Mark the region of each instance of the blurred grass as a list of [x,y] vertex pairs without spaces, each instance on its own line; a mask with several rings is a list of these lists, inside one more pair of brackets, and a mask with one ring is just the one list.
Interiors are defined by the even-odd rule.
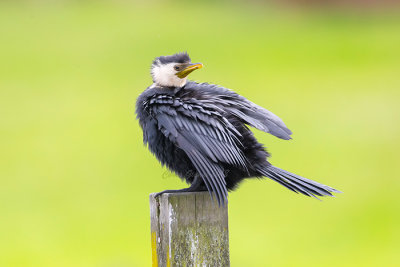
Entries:
[[343,190],[346,194],[320,202],[296,195],[269,181],[251,181],[244,183],[238,191],[230,195],[230,241],[232,266],[397,266],[399,262],[400,236],[398,151],[400,147],[400,48],[400,18],[397,11],[364,14],[347,12],[282,10],[265,6],[181,2],[136,4],[103,2],[70,3],[63,1],[56,4],[27,4],[4,2],[0,3],[0,178],[0,266],[150,266],[150,247],[148,193],[185,186],[178,178],[167,174],[142,144],[142,134],[134,115],[134,100],[150,84],[149,67],[153,57],[187,50],[194,61],[204,62],[205,68],[192,74],[192,79],[220,84],[233,89],[279,115],[294,132],[294,141],[286,142],[260,132],[255,134],[270,149],[273,164]]

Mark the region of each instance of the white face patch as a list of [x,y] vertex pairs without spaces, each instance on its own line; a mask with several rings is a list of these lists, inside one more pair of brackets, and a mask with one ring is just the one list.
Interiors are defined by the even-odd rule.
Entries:
[[175,75],[178,71],[175,70],[174,67],[177,64],[175,63],[161,64],[159,61],[158,64],[154,64],[151,70],[151,74],[153,78],[154,83],[160,86],[175,87],[181,87],[185,85],[187,80],[186,77],[181,79]]

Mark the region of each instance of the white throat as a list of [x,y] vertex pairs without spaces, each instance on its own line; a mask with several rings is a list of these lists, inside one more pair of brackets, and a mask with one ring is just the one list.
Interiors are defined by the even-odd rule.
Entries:
[[172,63],[168,63],[170,64],[161,65],[163,64],[155,65],[153,66],[151,72],[152,77],[155,84],[162,87],[181,87],[185,85],[187,81],[186,77],[182,79],[176,76],[176,72],[173,67],[176,64]]

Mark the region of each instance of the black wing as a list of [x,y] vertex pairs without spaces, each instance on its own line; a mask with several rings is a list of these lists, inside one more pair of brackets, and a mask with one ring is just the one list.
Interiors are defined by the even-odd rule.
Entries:
[[[226,109],[227,111],[236,116],[247,124],[258,129],[271,134],[277,137],[285,140],[289,140],[292,133],[286,126],[282,120],[277,116],[271,112],[253,103],[245,98],[238,95],[238,97],[230,101],[232,102]],[[238,106],[236,107],[232,105]]]
[[222,116],[222,111],[216,106],[210,103],[202,103],[202,101],[188,100],[185,101],[176,97],[165,95],[157,95],[148,100],[146,104],[151,116],[157,121],[158,129],[172,142],[186,153],[203,180],[210,194],[214,193],[217,197],[218,203],[223,204],[227,199],[227,191],[225,179],[224,170],[220,163],[226,163],[246,169],[246,160],[240,148],[241,144],[239,140],[240,134],[230,122]]
[[233,91],[226,88],[215,85],[204,83],[198,84],[194,82],[190,82],[186,87],[190,87],[195,91],[203,91],[204,95],[208,93],[210,97],[204,100],[212,103],[216,103],[224,109],[224,111],[236,117],[244,123],[263,131],[271,134],[279,138],[287,140],[292,138],[290,136],[292,133],[280,118],[271,112],[255,104],[244,97],[239,95]]

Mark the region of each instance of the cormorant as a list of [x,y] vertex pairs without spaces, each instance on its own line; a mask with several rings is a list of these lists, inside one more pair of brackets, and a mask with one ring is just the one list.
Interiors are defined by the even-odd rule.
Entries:
[[155,58],[151,66],[151,75],[154,83],[149,87],[138,97],[136,105],[136,114],[143,131],[143,141],[160,162],[188,183],[190,187],[179,190],[166,190],[159,193],[204,191],[208,190],[211,196],[215,195],[219,204],[224,204],[227,200],[228,191],[234,190],[241,181],[247,178],[258,177],[267,177],[277,182],[292,191],[313,197],[324,196],[332,196],[332,192],[340,193],[340,191],[281,169],[272,165],[266,159],[270,156],[263,145],[258,142],[248,126],[253,127],[285,140],[291,139],[291,132],[279,117],[232,91],[226,88],[212,84],[187,81],[187,76],[194,70],[202,68],[202,63],[192,63],[188,53],[178,53],[170,56],[162,56]]

